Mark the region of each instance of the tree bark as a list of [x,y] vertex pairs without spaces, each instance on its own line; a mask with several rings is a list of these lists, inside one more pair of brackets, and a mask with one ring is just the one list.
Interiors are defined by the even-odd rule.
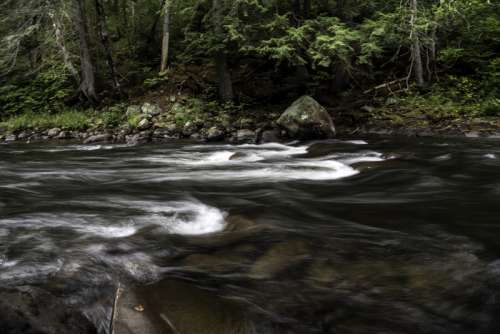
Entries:
[[170,33],[170,0],[164,0],[163,16],[164,14],[163,21],[163,31],[162,44],[161,59],[161,63],[160,72],[164,72],[167,68],[168,64],[169,53]]
[[80,49],[81,77],[80,90],[90,103],[96,104],[98,100],[95,87],[95,81],[94,66],[90,54],[88,38],[88,32],[86,22],[83,0],[76,0],[76,21],[79,38]]
[[425,83],[424,78],[424,74],[422,58],[421,53],[421,45],[417,30],[416,29],[416,23],[418,11],[418,7],[417,0],[410,0],[411,12],[411,33],[412,45],[411,49],[412,53],[412,60],[414,64],[414,72],[416,80],[418,86],[424,86]]
[[110,74],[111,79],[113,84],[113,88],[119,92],[121,90],[119,81],[116,73],[116,69],[112,54],[111,47],[109,41],[109,36],[106,25],[106,18],[105,13],[100,0],[95,0],[95,6],[97,17],[99,37],[100,37],[101,43],[104,49],[106,61]]
[[[215,59],[218,82],[219,96],[222,100],[227,101],[232,101],[234,98],[231,76],[228,67],[227,60],[227,56],[223,47],[219,47],[215,54]],[[214,21],[215,27],[215,33],[220,44],[222,45],[224,40],[223,19],[223,9],[221,0],[213,0]]]

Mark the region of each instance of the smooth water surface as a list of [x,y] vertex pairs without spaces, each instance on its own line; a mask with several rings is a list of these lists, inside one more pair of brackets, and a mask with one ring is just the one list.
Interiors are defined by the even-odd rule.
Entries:
[[123,145],[0,145],[0,286],[15,286],[31,284],[43,286],[65,296],[67,302],[81,308],[104,332],[109,318],[111,300],[117,284],[147,284],[165,279],[176,279],[211,292],[219,298],[234,301],[259,323],[253,330],[259,333],[500,333],[500,142],[491,140],[427,139],[393,139],[369,138],[365,140],[338,140],[304,143],[252,145],[206,145],[182,143],[134,147]]

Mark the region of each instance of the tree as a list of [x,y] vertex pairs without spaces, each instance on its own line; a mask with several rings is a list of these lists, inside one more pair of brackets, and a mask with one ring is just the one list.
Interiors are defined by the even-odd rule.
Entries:
[[227,62],[227,56],[225,50],[225,36],[223,24],[224,20],[224,13],[223,0],[213,0],[213,5],[212,9],[213,13],[213,23],[215,36],[218,44],[216,48],[215,55],[216,72],[217,72],[219,96],[223,101],[230,101],[234,99],[232,81]]
[[97,17],[98,27],[98,33],[105,53],[106,61],[110,74],[111,79],[113,84],[113,88],[120,92],[121,88],[117,75],[110,44],[108,31],[106,25],[106,18],[104,10],[100,0],[95,0],[94,3]]
[[164,72],[167,68],[169,55],[170,39],[170,0],[165,0],[163,4],[163,30],[161,58],[161,63],[160,72]]
[[75,21],[77,28],[79,38],[80,54],[81,77],[81,81],[79,89],[91,104],[96,104],[98,100],[96,92],[94,66],[89,48],[88,33],[84,0],[76,0],[76,14]]
[[416,80],[418,86],[423,86],[425,82],[424,81],[424,73],[421,52],[421,45],[418,31],[416,28],[416,23],[418,11],[418,7],[417,0],[410,0],[411,13],[410,24],[411,30],[410,35],[410,39],[412,42],[411,52],[412,54],[412,65],[414,68],[414,72]]

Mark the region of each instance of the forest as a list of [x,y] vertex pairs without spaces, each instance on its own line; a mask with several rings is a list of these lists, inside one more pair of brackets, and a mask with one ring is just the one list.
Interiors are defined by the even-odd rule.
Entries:
[[[212,110],[239,112],[249,118],[262,106],[287,104],[304,94],[312,95],[329,108],[342,111],[342,115],[353,118],[355,123],[364,118],[384,118],[403,125],[408,122],[404,115],[419,112],[439,122],[444,119],[483,119],[499,116],[500,57],[500,13],[498,1],[485,0],[403,0],[394,1],[336,0],[94,0],[3,0],[0,6],[0,115],[3,127],[12,130],[40,126],[50,127],[87,128],[102,123],[110,126],[123,122],[127,103],[149,96],[176,95],[188,96],[189,107],[199,114]],[[360,106],[369,114],[358,116]]]
[[500,0],[0,0],[0,334],[500,334]]

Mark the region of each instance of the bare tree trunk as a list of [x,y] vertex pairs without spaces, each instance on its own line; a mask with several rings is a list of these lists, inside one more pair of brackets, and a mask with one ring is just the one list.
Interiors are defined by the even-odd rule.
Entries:
[[95,88],[95,81],[94,66],[91,57],[89,47],[87,25],[86,27],[85,14],[83,0],[76,0],[76,22],[78,31],[80,47],[81,75],[80,91],[83,93],[90,103],[95,104],[98,100]]
[[[226,101],[230,101],[234,99],[234,95],[233,91],[231,75],[230,74],[227,63],[227,57],[224,49],[221,48],[216,52],[215,57],[216,69],[217,73],[219,90],[219,96],[222,100]],[[223,22],[223,9],[222,5],[221,0],[213,0],[214,21],[215,27],[215,32],[221,44],[224,39]]]
[[418,10],[417,0],[410,0],[411,12],[411,29],[412,49],[411,47],[412,55],[412,60],[414,63],[414,72],[417,83],[418,86],[422,86],[425,84],[424,79],[424,74],[422,58],[421,53],[421,45],[417,30],[415,28]]
[[78,72],[71,60],[70,54],[68,51],[64,42],[64,38],[61,25],[55,13],[50,10],[49,15],[51,19],[53,24],[56,42],[60,50],[63,57],[63,61],[65,66],[68,70],[78,86],[80,82],[80,77]]
[[98,23],[98,29],[101,42],[105,52],[106,62],[108,66],[113,84],[113,88],[120,92],[120,84],[116,72],[116,68],[113,59],[111,48],[109,41],[109,36],[106,25],[106,18],[105,13],[100,0],[95,0],[95,7],[97,15]]
[[164,72],[167,68],[169,55],[170,30],[170,0],[164,0],[163,16],[164,14],[163,23],[163,33],[162,42],[161,63],[160,72]]

